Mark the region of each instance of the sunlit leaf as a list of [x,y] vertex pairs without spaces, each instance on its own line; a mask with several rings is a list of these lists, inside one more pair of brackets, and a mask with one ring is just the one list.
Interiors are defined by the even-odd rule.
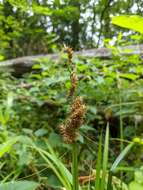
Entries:
[[118,25],[118,26],[133,30],[141,33],[142,35],[143,33],[143,17],[136,15],[130,15],[132,16],[126,15],[122,15],[120,16],[116,16],[112,18],[112,24]]
[[15,137],[15,138],[10,139],[2,144],[0,144],[0,156],[1,158],[4,154],[9,152],[12,147],[19,139],[19,137]]

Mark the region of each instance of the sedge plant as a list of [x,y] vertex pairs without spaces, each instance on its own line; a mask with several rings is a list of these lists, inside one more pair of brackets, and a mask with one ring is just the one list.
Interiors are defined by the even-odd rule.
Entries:
[[[81,96],[75,96],[76,88],[77,90],[78,79],[75,66],[72,61],[73,52],[71,48],[66,47],[66,51],[68,56],[68,61],[67,68],[70,72],[70,76],[71,86],[67,96],[67,100],[70,107],[68,115],[64,122],[60,124],[59,129],[60,127],[60,132],[62,136],[65,143],[69,144],[72,148],[71,157],[72,161],[71,172],[67,169],[57,156],[51,146],[47,143],[48,151],[46,151],[34,145],[34,148],[48,164],[51,168],[60,181],[63,187],[67,190],[80,190],[82,189],[79,184],[78,175],[78,156],[79,146],[77,141],[79,133],[79,129],[83,122],[86,111],[86,107]],[[110,170],[108,170],[108,165],[109,143],[109,123],[107,123],[104,145],[102,144],[103,140],[103,136],[101,132],[99,141],[99,145],[97,157],[96,170],[95,175],[96,177],[94,190],[113,190],[113,174],[118,165],[125,156],[128,153],[132,146],[132,144],[123,149],[123,145],[121,142],[121,149],[122,147],[121,153],[112,166]]]
[[74,96],[77,86],[77,77],[75,65],[73,65],[72,59],[73,53],[72,49],[68,47],[65,48],[68,56],[68,70],[70,71],[71,87],[68,94],[67,98],[71,105],[70,111],[69,115],[65,121],[65,122],[60,125],[60,130],[63,137],[65,143],[71,144],[72,148],[72,177],[73,181],[72,188],[73,190],[77,190],[79,189],[78,178],[78,142],[77,144],[78,131],[81,125],[82,125],[86,110],[86,106],[84,105],[82,97],[79,96],[77,97]]
[[72,149],[71,155],[72,161],[71,172],[67,169],[60,159],[59,159],[50,145],[50,144],[46,143],[48,150],[49,151],[46,151],[41,148],[37,147],[37,145],[36,144],[32,144],[32,148],[36,150],[50,167],[57,177],[61,183],[63,187],[67,190],[81,190],[81,188],[78,181],[78,141],[77,143],[79,129],[83,122],[86,111],[86,106],[84,105],[83,98],[80,96],[75,96],[75,92],[77,87],[77,77],[76,70],[75,66],[72,61],[73,52],[71,48],[67,47],[65,47],[68,57],[68,61],[67,68],[70,73],[70,76],[71,86],[67,96],[67,100],[70,105],[70,109],[69,114],[64,122],[59,126],[60,132],[63,138],[64,142],[70,145],[71,145]]

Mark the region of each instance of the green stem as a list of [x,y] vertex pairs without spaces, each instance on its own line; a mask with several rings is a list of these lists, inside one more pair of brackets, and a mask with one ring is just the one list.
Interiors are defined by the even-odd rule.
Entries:
[[[123,128],[123,119],[121,114],[122,108],[121,102],[122,103],[121,91],[119,88],[119,95],[120,109],[120,140],[121,138],[120,145],[120,152],[122,152],[124,148],[123,139],[124,141]],[[120,172],[121,183],[121,187],[122,189],[122,184],[123,172]]]
[[124,148],[124,144],[123,143],[124,139],[123,130],[123,120],[121,114],[120,117],[120,140],[121,138],[120,145],[120,150],[121,152]]
[[78,153],[78,146],[76,142],[72,145],[72,168],[73,182],[73,190],[78,190],[78,157],[77,159]]
[[120,151],[123,151],[124,147],[123,142],[124,138],[123,131],[123,119],[121,111],[122,113],[122,99],[121,90],[118,86],[119,90],[119,104],[120,108],[119,106],[120,112],[120,140],[121,138],[120,147]]

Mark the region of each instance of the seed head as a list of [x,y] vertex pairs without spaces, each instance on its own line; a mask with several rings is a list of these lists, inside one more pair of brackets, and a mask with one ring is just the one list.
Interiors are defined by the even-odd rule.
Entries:
[[81,97],[76,97],[73,101],[70,112],[69,117],[66,119],[65,123],[60,126],[60,131],[62,135],[65,142],[69,144],[70,144],[74,143],[77,139],[78,134],[78,130],[80,127],[82,125],[86,110],[86,108]]

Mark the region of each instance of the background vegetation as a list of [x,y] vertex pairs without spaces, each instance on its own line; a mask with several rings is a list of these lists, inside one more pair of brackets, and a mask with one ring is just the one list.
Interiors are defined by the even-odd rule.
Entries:
[[31,1],[23,0],[22,1],[16,0],[2,0],[0,6],[0,23],[1,27],[0,31],[1,37],[1,46],[0,51],[1,55],[7,58],[17,57],[19,56],[43,53],[47,53],[53,51],[55,51],[62,47],[64,43],[70,46],[74,49],[87,48],[97,47],[103,44],[103,38],[109,38],[116,37],[119,31],[124,31],[119,28],[113,26],[110,21],[112,19],[109,17],[121,14],[137,14],[142,16],[142,1],[138,0],[130,0],[126,1],[122,0],[117,1],[111,0],[67,0],[63,1],[57,0],[48,0],[50,1],[38,0]]
[[[142,22],[142,17],[127,16],[119,17],[113,17],[112,22],[110,17],[122,14],[130,15],[135,14],[142,16],[142,10],[143,4],[141,0],[130,0],[126,1],[122,0],[115,1],[107,0],[99,0],[95,1],[89,0],[67,0],[63,1],[57,0],[52,1],[38,0],[31,1],[23,0],[3,0],[0,4],[0,59],[3,60],[22,56],[60,52],[60,56],[56,60],[46,59],[40,59],[33,67],[32,71],[21,76],[17,77],[11,73],[1,69],[0,86],[0,183],[0,190],[50,190],[55,189],[78,190],[113,190],[138,190],[143,189],[143,171],[142,167],[143,151],[142,147],[143,143],[142,139],[143,105],[143,82],[142,78],[143,74],[142,59],[141,55],[132,54],[129,49],[125,49],[126,54],[121,54],[117,46],[125,46],[133,44],[138,45],[142,43]],[[71,111],[74,99],[79,96],[83,97],[86,108],[86,114],[82,125],[79,130],[78,138],[76,144],[77,149],[69,143],[65,143],[59,130],[61,123],[67,124],[71,118],[73,118]],[[101,59],[93,57],[83,57],[75,55],[72,51],[63,51],[64,44],[71,47],[75,50],[99,47],[103,45],[111,49],[113,54],[111,59]],[[73,98],[68,98],[68,93],[73,87],[73,82],[72,78],[75,71],[78,82]]]

